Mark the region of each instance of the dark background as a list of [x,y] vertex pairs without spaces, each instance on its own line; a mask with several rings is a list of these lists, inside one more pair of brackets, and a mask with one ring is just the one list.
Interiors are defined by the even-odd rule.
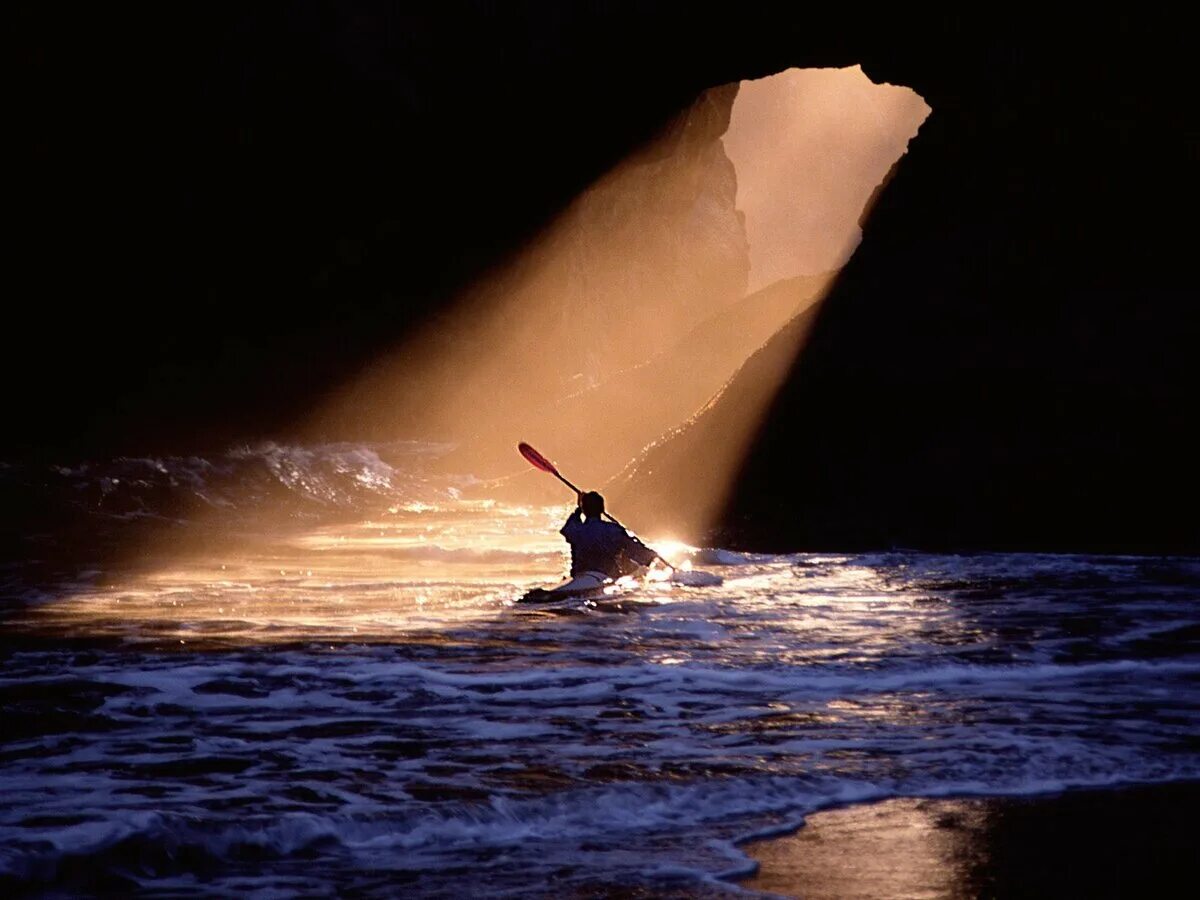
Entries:
[[8,212],[12,250],[2,374],[9,399],[3,454],[41,459],[222,447],[235,438],[286,437],[322,394],[512,251],[597,174],[654,134],[704,88],[797,66],[861,64],[872,79],[914,87],[934,109],[868,224],[864,240],[825,306],[809,347],[773,408],[723,520],[724,537],[748,546],[895,545],[1200,550],[1196,515],[1194,227],[1195,102],[1184,29],[1168,18],[921,17],[764,4],[641,3],[312,4],[170,7],[132,13],[40,6],[17,14],[18,100],[6,123],[16,150]]

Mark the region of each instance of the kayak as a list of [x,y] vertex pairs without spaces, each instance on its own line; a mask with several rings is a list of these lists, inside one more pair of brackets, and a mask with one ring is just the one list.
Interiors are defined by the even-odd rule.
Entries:
[[602,596],[606,586],[613,584],[612,580],[601,572],[587,571],[549,588],[534,588],[522,596],[518,602],[531,603],[544,603],[567,599]]
[[[542,604],[575,599],[598,599],[607,597],[606,591],[616,585],[611,600],[629,593],[629,588],[637,588],[647,569],[642,567],[617,581],[598,571],[587,571],[549,588],[534,588],[519,598],[517,602]],[[698,570],[673,570],[667,582],[688,587],[710,587],[722,585],[724,579],[720,575]]]

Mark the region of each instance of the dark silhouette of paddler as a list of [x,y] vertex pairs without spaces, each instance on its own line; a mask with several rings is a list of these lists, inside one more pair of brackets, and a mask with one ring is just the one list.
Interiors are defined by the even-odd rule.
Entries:
[[596,491],[577,493],[577,506],[560,531],[571,547],[572,559],[570,573],[573,578],[587,572],[595,572],[614,579],[634,571],[637,566],[649,566],[658,555],[618,524],[604,519],[604,498]]

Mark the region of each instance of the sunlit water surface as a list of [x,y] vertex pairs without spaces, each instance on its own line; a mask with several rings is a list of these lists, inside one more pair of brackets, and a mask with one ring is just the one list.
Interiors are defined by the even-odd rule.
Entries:
[[1024,794],[1074,787],[1196,779],[1200,769],[1200,560],[1020,555],[938,556],[914,553],[759,556],[673,547],[675,560],[723,576],[723,585],[701,588],[660,581],[568,607],[527,607],[513,602],[528,587],[559,579],[566,563],[557,529],[566,511],[444,499],[404,505],[364,522],[225,538],[224,547],[120,576],[89,571],[4,624],[0,761],[0,879],[14,885],[223,895],[258,889],[282,895],[582,896],[634,888],[653,894],[718,895],[737,892],[736,876],[751,870],[737,840],[799,823],[805,813],[830,804],[895,795]]

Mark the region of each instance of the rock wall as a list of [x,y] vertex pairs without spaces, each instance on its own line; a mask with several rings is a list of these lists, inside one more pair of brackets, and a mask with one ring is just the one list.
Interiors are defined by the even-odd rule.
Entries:
[[[1195,384],[1196,308],[1185,232],[1169,224],[1172,198],[1194,198],[1195,105],[1186,100],[1186,77],[1164,34],[1148,22],[1128,23],[1118,42],[1115,23],[1074,31],[969,33],[939,60],[913,58],[902,44],[866,63],[868,75],[913,86],[934,109],[865,223],[864,240],[832,288],[805,347],[765,417],[728,502],[705,538],[757,549],[892,547],[1094,550],[1199,550]],[[670,470],[692,472],[708,444],[699,436],[741,419],[737,378],[712,409],[642,463],[642,477],[624,487],[631,496],[653,493],[660,508],[684,507],[703,483],[659,484]]]

